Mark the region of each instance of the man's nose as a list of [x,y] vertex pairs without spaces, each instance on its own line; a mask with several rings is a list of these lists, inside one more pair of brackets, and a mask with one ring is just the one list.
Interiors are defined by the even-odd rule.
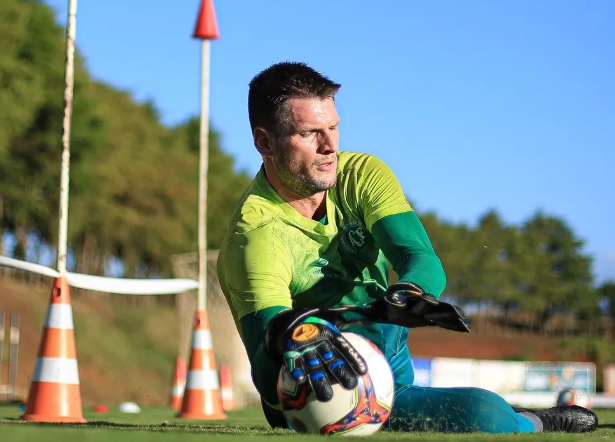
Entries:
[[327,130],[321,133],[320,140],[320,144],[319,149],[324,153],[337,152],[338,148],[339,137],[337,136],[337,132]]

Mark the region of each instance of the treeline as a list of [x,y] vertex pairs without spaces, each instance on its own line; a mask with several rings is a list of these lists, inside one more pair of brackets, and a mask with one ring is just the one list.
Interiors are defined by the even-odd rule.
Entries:
[[453,224],[440,220],[434,215],[423,216],[424,223],[436,250],[441,257],[448,276],[447,293],[453,295],[460,304],[481,308],[506,315],[521,312],[525,313],[529,324],[545,325],[552,317],[570,314],[582,322],[589,323],[600,318],[599,300],[605,296],[603,288],[595,289],[592,272],[592,258],[582,252],[584,242],[575,236],[573,231],[564,220],[539,211],[520,225],[507,225],[495,210],[485,212],[474,228]]
[[[162,125],[154,103],[136,103],[130,94],[93,80],[86,68],[82,57],[77,53],[72,124],[69,223],[69,243],[75,271],[103,275],[110,261],[121,262],[127,276],[170,275],[169,255],[194,251],[197,243],[199,126],[197,117],[170,129]],[[22,259],[27,255],[36,261],[49,245],[55,246],[57,242],[62,124],[64,105],[65,30],[55,22],[53,11],[41,1],[3,0],[0,7],[0,133],[0,229],[15,239],[15,248],[5,252]],[[234,171],[234,160],[220,149],[220,135],[213,129],[210,136],[208,227],[208,247],[218,247],[230,211],[249,182],[249,176]]]
[[[77,54],[73,116],[72,120],[69,231],[72,270],[92,274],[109,274],[109,263],[120,263],[125,277],[172,276],[170,255],[196,251],[198,188],[198,120],[194,118],[173,128],[162,125],[154,103],[137,103],[129,93],[91,79],[82,57]],[[1,254],[37,261],[57,244],[61,142],[64,92],[65,30],[55,22],[53,11],[41,1],[3,0],[0,4],[0,126],[0,232],[15,240],[10,250],[0,250]],[[447,295],[454,297],[458,303],[503,312],[525,312],[542,323],[563,312],[587,322],[599,318],[599,298],[607,298],[615,307],[615,290],[612,283],[594,287],[591,257],[582,253],[583,244],[564,220],[539,212],[520,225],[507,225],[496,212],[487,211],[474,227],[450,223],[432,214],[420,214],[435,246],[444,263],[448,277]],[[220,135],[213,129],[210,136],[210,158],[208,192],[208,248],[218,248],[232,210],[251,178],[235,169],[234,159],[222,150]]]

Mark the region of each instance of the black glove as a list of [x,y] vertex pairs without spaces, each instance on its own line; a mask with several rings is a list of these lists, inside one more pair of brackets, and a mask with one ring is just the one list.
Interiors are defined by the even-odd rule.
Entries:
[[423,292],[421,288],[412,283],[400,282],[389,287],[384,297],[374,303],[380,303],[378,307],[380,314],[389,322],[408,327],[437,326],[454,331],[465,332],[470,332],[470,325],[461,308],[455,305],[446,302],[440,301],[434,296]]
[[312,315],[318,314],[319,309],[308,310],[289,310],[281,312],[272,319],[268,325],[265,336],[265,343],[267,351],[271,354],[281,359],[292,378],[300,385],[308,381],[318,401],[328,401],[333,397],[333,391],[331,385],[332,381],[337,381],[343,388],[350,389],[356,387],[359,377],[367,372],[367,363],[331,322]]
[[452,304],[438,300],[435,296],[426,293],[419,287],[413,283],[401,282],[391,286],[383,297],[369,304],[358,306],[343,306],[331,309],[323,309],[320,314],[323,317],[334,317],[347,323],[366,321],[394,324],[410,328],[429,326],[437,326],[454,331],[465,332],[470,332],[470,325],[461,308]]

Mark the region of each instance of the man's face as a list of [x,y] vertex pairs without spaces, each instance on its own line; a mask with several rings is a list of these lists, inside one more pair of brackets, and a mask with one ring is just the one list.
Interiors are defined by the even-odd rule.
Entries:
[[333,98],[293,98],[286,103],[289,119],[270,140],[271,155],[274,166],[274,170],[281,185],[293,193],[306,197],[331,188],[335,186],[336,180],[337,159],[336,154],[339,143],[339,134],[338,129],[339,119]]

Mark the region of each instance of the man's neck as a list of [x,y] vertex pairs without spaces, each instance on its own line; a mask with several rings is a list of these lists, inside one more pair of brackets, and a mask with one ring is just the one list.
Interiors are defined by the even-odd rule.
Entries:
[[290,200],[292,201],[285,200],[290,206],[294,208],[302,215],[308,218],[318,221],[322,219],[326,214],[326,192],[323,192],[323,194],[319,204],[315,205],[313,201],[299,200]]
[[265,167],[265,176],[267,180],[280,197],[303,216],[317,221],[323,218],[326,214],[326,191],[322,191],[309,196],[304,196],[294,192],[286,188],[279,181],[269,178],[271,177],[267,175]]

